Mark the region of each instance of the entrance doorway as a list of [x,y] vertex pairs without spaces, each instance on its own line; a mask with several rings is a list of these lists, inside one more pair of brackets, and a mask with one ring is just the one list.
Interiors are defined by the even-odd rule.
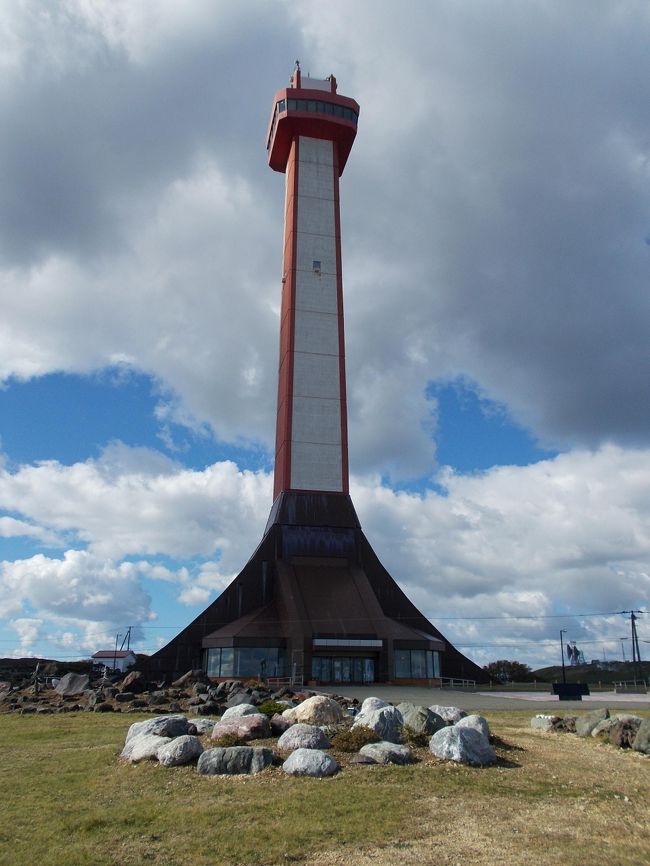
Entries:
[[325,683],[372,683],[375,679],[375,658],[366,656],[316,656],[312,656],[312,679]]

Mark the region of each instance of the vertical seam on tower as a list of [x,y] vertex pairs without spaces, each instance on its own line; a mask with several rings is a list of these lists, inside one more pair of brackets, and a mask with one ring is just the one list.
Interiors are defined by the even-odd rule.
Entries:
[[343,493],[349,493],[348,439],[347,420],[347,405],[345,359],[345,348],[342,271],[340,212],[339,183],[339,168],[338,147],[335,141],[332,142],[333,154],[334,212],[335,226],[336,272],[339,353],[339,378],[341,457],[341,489]]

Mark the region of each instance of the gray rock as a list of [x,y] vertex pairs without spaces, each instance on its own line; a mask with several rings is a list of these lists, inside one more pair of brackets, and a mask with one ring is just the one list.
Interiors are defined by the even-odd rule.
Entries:
[[301,723],[296,723],[283,733],[280,737],[277,744],[279,749],[286,751],[292,751],[299,748],[314,749],[326,749],[332,746],[327,736],[320,727]]
[[474,713],[463,718],[456,723],[456,727],[468,728],[476,730],[489,742],[490,732],[487,720],[481,716]]
[[343,712],[339,704],[333,699],[323,695],[313,695],[297,706],[285,710],[282,715],[292,721],[315,725],[339,724],[343,719]]
[[132,692],[118,692],[114,698],[116,702],[121,703],[127,703],[131,701],[135,698],[135,694]]
[[539,714],[531,718],[531,728],[548,732],[553,731],[556,725],[560,720],[559,716]]
[[245,689],[241,688],[241,689],[232,690],[229,694],[226,703],[228,708],[244,704],[250,704],[250,695]]
[[455,726],[444,728],[434,734],[430,741],[429,748],[434,755],[441,758],[475,766],[481,766],[495,763],[497,759],[495,752],[483,735],[473,728]]
[[635,751],[641,752],[646,754],[650,754],[650,718],[644,718],[639,727],[635,738],[632,747]]
[[322,751],[311,749],[299,748],[292,753],[282,765],[282,769],[289,775],[324,777],[334,775],[338,769],[338,765],[334,758]]
[[466,717],[467,713],[458,707],[438,705],[432,705],[428,708],[438,715],[449,725],[456,724],[462,718]]
[[189,735],[183,735],[173,739],[160,747],[156,753],[159,763],[167,767],[184,765],[192,762],[201,755],[204,750],[202,745],[198,737]]
[[577,717],[575,731],[578,735],[584,737],[589,736],[598,723],[605,719],[609,718],[610,714],[608,709],[604,708],[591,711]]
[[205,751],[200,755],[197,765],[197,770],[200,774],[209,775],[217,775],[256,774],[272,764],[274,755],[272,749],[261,747],[238,746],[226,748],[212,748]]
[[276,713],[271,717],[270,722],[272,733],[273,735],[278,736],[282,734],[292,726],[292,721]]
[[417,733],[422,734],[431,735],[446,725],[446,722],[438,715],[426,707],[407,702],[403,702],[396,706],[402,716],[404,726],[409,728]]
[[411,750],[408,746],[404,745],[395,744],[391,742],[383,741],[381,742],[368,744],[362,747],[359,754],[365,757],[370,757],[376,764],[397,764],[401,765],[410,763],[412,760],[412,754]]
[[214,727],[211,736],[214,741],[225,735],[233,735],[241,738],[247,741],[255,739],[263,739],[271,736],[271,729],[268,717],[262,714],[253,714],[218,722]]
[[170,742],[169,738],[156,735],[144,733],[136,736],[127,741],[121,754],[120,758],[131,763],[137,763],[144,760],[148,760],[156,758],[159,749]]
[[126,742],[133,738],[142,734],[155,734],[160,736],[173,737],[187,734],[188,723],[187,718],[183,715],[163,715],[132,724],[127,733]]
[[636,723],[637,729],[642,720],[641,717],[630,714],[617,714],[601,721],[592,729],[591,734],[592,737],[608,740],[610,730],[620,722],[625,722]]
[[247,715],[251,715],[258,714],[258,710],[255,705],[248,703],[241,703],[227,708],[224,712],[220,720],[223,721],[234,718],[238,718]]
[[619,748],[632,748],[636,738],[642,719],[638,718],[629,717],[627,718],[619,718],[610,729],[608,733],[608,740],[610,744]]
[[368,712],[373,710],[377,710],[390,705],[389,703],[377,697],[372,696],[367,698],[362,702],[359,712]]
[[188,725],[194,725],[199,735],[207,734],[211,734],[212,731],[217,720],[202,717],[200,718],[193,718],[188,720]]
[[396,707],[388,705],[377,709],[370,709],[367,711],[362,710],[355,718],[352,727],[364,726],[369,728],[384,740],[395,743],[401,742],[403,723],[402,715]]
[[95,705],[94,708],[94,712],[102,713],[107,712],[113,712],[114,709],[113,705],[107,702],[103,702]]
[[62,696],[70,696],[83,694],[89,687],[89,676],[85,674],[78,674],[69,672],[60,679],[54,690],[58,694]]
[[350,759],[350,764],[359,765],[377,765],[377,763],[374,759],[369,756],[358,753]]

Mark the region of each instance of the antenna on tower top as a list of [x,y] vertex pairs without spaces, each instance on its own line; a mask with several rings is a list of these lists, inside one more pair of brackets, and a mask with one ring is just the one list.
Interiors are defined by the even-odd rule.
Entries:
[[301,61],[297,60],[295,62],[295,68],[298,72],[300,69],[300,62]]

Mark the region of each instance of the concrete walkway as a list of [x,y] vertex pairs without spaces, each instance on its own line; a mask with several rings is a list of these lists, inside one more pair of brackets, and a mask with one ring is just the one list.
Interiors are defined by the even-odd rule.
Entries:
[[650,695],[617,694],[610,692],[600,692],[584,697],[582,701],[560,701],[557,697],[541,691],[520,692],[472,691],[449,689],[437,689],[414,686],[394,686],[377,684],[369,686],[351,686],[327,690],[331,693],[356,698],[361,701],[366,697],[375,696],[393,704],[408,700],[418,705],[429,706],[435,704],[459,707],[468,711],[507,710],[529,710],[534,713],[553,712],[560,714],[576,710],[587,710],[605,706],[611,709],[650,709]]

